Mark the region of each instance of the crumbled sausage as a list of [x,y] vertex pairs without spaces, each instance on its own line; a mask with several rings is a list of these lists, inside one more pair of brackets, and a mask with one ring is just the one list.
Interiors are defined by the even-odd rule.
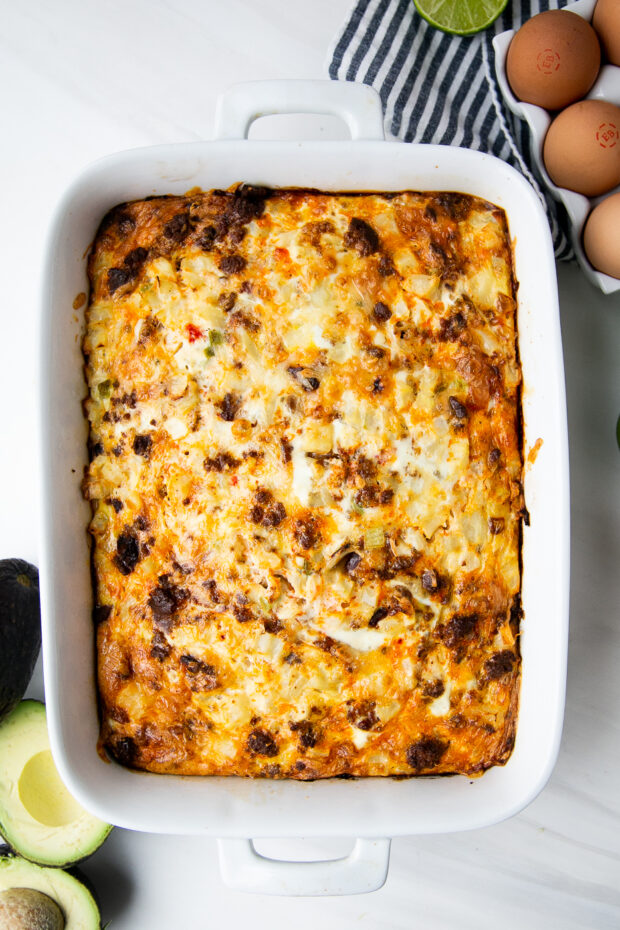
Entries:
[[150,656],[162,662],[171,652],[172,648],[160,630],[155,630],[151,643]]
[[289,463],[291,460],[293,447],[292,443],[285,438],[281,437],[280,441],[282,452],[283,459],[285,463]]
[[453,647],[465,640],[471,638],[475,631],[479,618],[477,614],[473,613],[468,615],[460,614],[455,614],[446,625],[438,629],[441,638],[449,647]]
[[284,629],[284,625],[282,623],[278,618],[274,617],[269,617],[264,620],[263,624],[265,631],[271,634],[275,635]]
[[177,213],[170,221],[165,224],[163,232],[166,238],[175,242],[181,242],[187,234],[189,229],[189,215],[186,213]]
[[228,312],[232,310],[235,305],[237,298],[237,293],[233,291],[229,292],[222,292],[218,298],[218,305],[224,312]]
[[153,588],[147,601],[157,623],[165,629],[169,628],[171,620],[175,613],[183,607],[189,598],[189,592],[185,589],[170,582],[169,577],[161,576],[159,587]]
[[245,268],[247,263],[244,257],[237,253],[232,253],[222,257],[219,264],[220,270],[227,276],[240,273]]
[[464,404],[463,404],[455,397],[451,395],[449,398],[449,404],[452,412],[457,419],[463,419],[467,417],[467,410]]
[[96,626],[108,620],[111,614],[113,609],[111,605],[107,605],[97,604],[93,609],[93,621]]
[[251,610],[246,604],[237,603],[232,606],[232,611],[237,621],[243,623],[251,621],[254,618]]
[[364,700],[349,707],[347,714],[347,718],[353,725],[359,729],[367,731],[372,729],[380,720],[375,710],[376,702],[371,700]]
[[122,501],[116,498],[110,498],[108,501],[109,505],[112,506],[116,513],[118,513],[122,510],[124,506]]
[[110,294],[114,293],[117,289],[126,285],[132,280],[133,276],[131,272],[127,269],[119,267],[114,267],[108,270],[107,280],[108,288]]
[[437,590],[438,586],[438,580],[437,573],[432,569],[426,569],[422,571],[421,580],[422,587],[429,592],[433,592]]
[[136,742],[130,737],[125,737],[106,744],[106,748],[110,754],[116,761],[125,766],[132,766],[139,754],[138,748]]
[[439,678],[423,683],[422,692],[425,697],[436,698],[442,695],[445,690],[444,682]]
[[240,460],[236,459],[230,452],[221,452],[213,457],[209,457],[204,460],[203,465],[206,471],[214,470],[220,473],[226,469],[231,470],[235,468],[240,464]]
[[380,505],[384,506],[389,505],[392,501],[394,496],[394,492],[392,488],[388,488],[381,491],[380,495],[379,500]]
[[347,248],[353,248],[357,250],[361,256],[367,256],[377,251],[380,244],[378,235],[374,228],[364,220],[357,218],[351,218],[348,229],[344,239],[344,243]]
[[148,255],[148,251],[141,247],[137,247],[127,254],[124,260],[124,266],[130,273],[133,277],[137,276],[145,261]]
[[296,520],[294,533],[296,541],[302,548],[307,549],[314,547],[319,540],[319,534],[314,521],[311,517]]
[[343,565],[344,571],[348,574],[352,574],[359,565],[361,561],[361,556],[356,552],[349,552],[345,557],[343,561]]
[[262,525],[266,527],[277,527],[286,517],[286,511],[284,505],[280,502],[276,502],[273,506],[269,507],[262,520]]
[[456,341],[466,327],[466,321],[464,316],[461,312],[457,312],[446,319],[442,319],[440,325],[440,339],[451,342]]
[[486,680],[497,680],[510,673],[516,660],[515,654],[510,650],[503,650],[492,655],[487,661],[484,668]]
[[278,755],[279,751],[277,744],[272,736],[267,730],[261,729],[255,729],[249,735],[246,742],[246,746],[250,752],[256,755],[262,755],[272,757]]
[[501,457],[501,451],[495,447],[490,450],[488,454],[487,461],[490,467],[491,467],[498,463]]
[[432,737],[423,737],[409,746],[406,752],[406,758],[407,762],[414,770],[419,771],[425,769],[432,768],[438,765],[445,753],[448,747],[447,743],[439,739]]
[[318,389],[320,385],[319,378],[315,377],[311,369],[305,368],[301,366],[289,366],[287,370],[290,375],[295,379],[306,392],[312,392]]
[[318,735],[312,722],[307,720],[300,721],[290,721],[289,725],[292,732],[298,733],[300,748],[305,749],[314,747],[318,740]]
[[378,271],[381,276],[385,277],[393,275],[397,272],[396,271],[393,261],[390,257],[383,254],[378,264]]
[[377,377],[373,383],[372,393],[375,394],[380,393],[384,390],[384,386],[382,381],[380,377]]
[[140,548],[137,536],[131,530],[127,529],[117,538],[117,550],[113,559],[114,563],[122,575],[128,575],[132,573],[140,559]]
[[224,397],[219,406],[221,411],[219,415],[221,419],[229,422],[233,421],[238,410],[241,405],[241,399],[236,395],[229,392]]
[[152,438],[150,434],[136,434],[133,441],[133,449],[134,453],[148,459],[150,455],[152,444]]
[[379,301],[374,305],[373,312],[373,316],[377,322],[384,322],[388,320],[392,316],[392,312],[388,306],[384,302]]

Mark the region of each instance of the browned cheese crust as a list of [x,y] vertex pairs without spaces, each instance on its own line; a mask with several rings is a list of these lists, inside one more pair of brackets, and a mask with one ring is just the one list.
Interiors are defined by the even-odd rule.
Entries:
[[513,748],[519,691],[520,547],[523,504],[515,285],[504,211],[474,197],[455,193],[341,194],[243,187],[121,204],[103,220],[89,259],[91,289],[84,345],[89,393],[90,462],[83,488],[91,504],[102,749],[126,766],[162,773],[238,775],[298,778],[462,773],[472,776],[507,760]]

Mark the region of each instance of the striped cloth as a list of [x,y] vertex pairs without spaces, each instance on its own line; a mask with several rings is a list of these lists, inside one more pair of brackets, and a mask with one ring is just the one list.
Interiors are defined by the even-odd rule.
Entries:
[[329,74],[332,79],[362,82],[374,86],[380,94],[384,110],[387,135],[409,142],[434,143],[467,147],[494,154],[522,172],[537,192],[547,211],[554,242],[556,258],[568,261],[574,257],[568,236],[568,221],[564,207],[548,194],[532,157],[527,124],[513,115],[504,104],[494,75],[492,38],[495,34],[511,28],[517,28],[533,15],[544,10],[566,6],[567,0],[513,0],[491,28],[472,37],[451,36],[435,29],[419,16],[411,0],[357,0],[341,32],[330,50]]

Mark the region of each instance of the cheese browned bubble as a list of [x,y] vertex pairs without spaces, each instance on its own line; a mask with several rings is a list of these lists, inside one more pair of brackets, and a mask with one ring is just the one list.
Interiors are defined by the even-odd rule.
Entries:
[[513,746],[518,698],[519,555],[522,500],[514,285],[506,220],[501,209],[471,196],[449,193],[333,194],[241,188],[132,202],[114,209],[102,223],[90,259],[91,292],[84,343],[88,378],[91,463],[83,487],[92,504],[99,688],[102,720],[100,746],[124,764],[156,772],[304,778],[449,772],[475,774],[507,759]]

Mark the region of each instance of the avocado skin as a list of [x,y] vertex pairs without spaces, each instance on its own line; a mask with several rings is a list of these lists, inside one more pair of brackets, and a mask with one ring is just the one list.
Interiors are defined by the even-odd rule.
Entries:
[[0,722],[4,719],[21,701],[31,679],[41,646],[41,624],[38,571],[34,566],[20,559],[0,560]]

